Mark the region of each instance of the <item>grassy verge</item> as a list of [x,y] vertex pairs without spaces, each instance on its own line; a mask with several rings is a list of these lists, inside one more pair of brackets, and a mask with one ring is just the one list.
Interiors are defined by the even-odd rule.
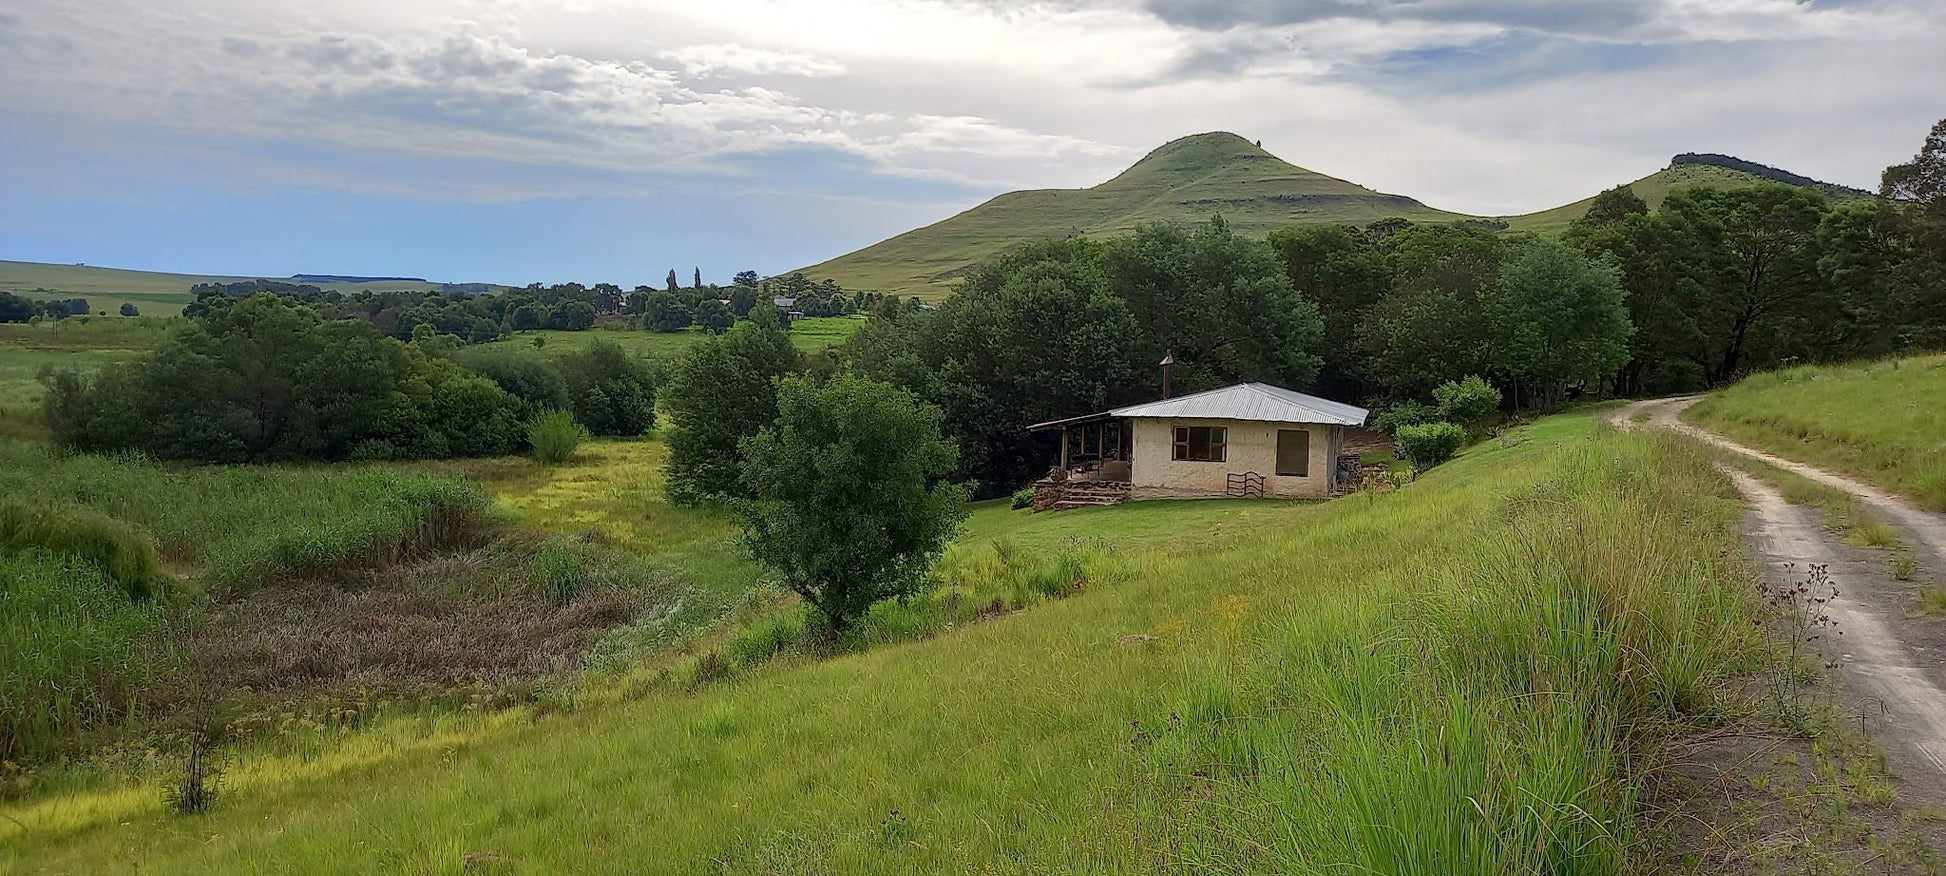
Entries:
[[983,506],[943,571],[958,586],[994,592],[1006,577],[1087,586],[1024,612],[927,630],[923,638],[815,660],[780,660],[698,687],[648,673],[608,677],[551,707],[385,720],[322,743],[236,751],[217,810],[192,820],[166,815],[156,800],[157,776],[71,788],[9,807],[0,823],[0,865],[83,871],[140,860],[145,870],[454,870],[483,860],[525,870],[788,872],[1031,870],[1540,873],[1615,872],[1637,852],[1636,782],[1668,733],[1710,718],[1716,684],[1750,652],[1751,610],[1736,557],[1735,506],[1701,456],[1656,436],[1596,434],[1589,416],[1543,420],[1520,446],[1481,445],[1394,494],[1326,503],[1159,503],[1035,516]]
[[1946,511],[1946,403],[1946,354],[1849,365],[1797,367],[1753,376],[1709,396],[1686,411],[1684,417],[1738,441],[1795,460],[1852,474],[1911,497],[1924,507]]

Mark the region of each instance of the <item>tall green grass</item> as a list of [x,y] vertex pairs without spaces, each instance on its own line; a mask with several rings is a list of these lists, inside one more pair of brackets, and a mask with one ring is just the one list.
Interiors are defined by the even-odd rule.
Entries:
[[159,631],[169,609],[162,601],[131,601],[122,583],[112,579],[97,563],[40,550],[0,552],[0,761],[16,760],[52,747],[57,741],[92,726],[111,722],[125,715],[154,673],[168,671],[166,662],[138,658],[134,652]]
[[1930,355],[1846,365],[1803,366],[1751,376],[1689,408],[1683,416],[1733,439],[1799,461],[1855,475],[1911,497],[1930,510],[1946,510],[1946,392],[1946,355]]
[[11,497],[0,497],[0,552],[18,552],[38,549],[90,563],[102,574],[123,589],[129,598],[141,600],[157,596],[167,579],[156,551],[146,535],[125,523],[85,509],[30,503]]
[[83,508],[141,530],[153,538],[163,560],[219,588],[239,589],[290,576],[387,561],[470,537],[487,511],[489,501],[478,488],[464,480],[375,467],[184,467],[96,456],[65,456],[31,442],[0,440],[0,495]]
[[[927,629],[924,636],[818,659],[770,661],[699,686],[654,670],[601,678],[562,708],[387,721],[320,747],[243,751],[226,776],[227,798],[190,829],[163,811],[147,784],[80,786],[11,808],[0,822],[0,865],[83,871],[135,859],[155,871],[458,870],[470,854],[529,870],[776,872],[1086,871],[1612,873],[1640,859],[1636,794],[1669,734],[1711,719],[1718,685],[1754,655],[1754,616],[1737,558],[1736,507],[1724,483],[1694,452],[1652,435],[1595,434],[1588,416],[1543,419],[1520,446],[1478,445],[1396,493],[1323,503],[1179,502],[1035,515],[982,506],[941,568],[951,588],[1032,590],[1080,571],[1085,588],[1022,610]],[[786,629],[741,639],[753,650],[790,638]],[[1079,535],[1073,561],[1058,556]]]

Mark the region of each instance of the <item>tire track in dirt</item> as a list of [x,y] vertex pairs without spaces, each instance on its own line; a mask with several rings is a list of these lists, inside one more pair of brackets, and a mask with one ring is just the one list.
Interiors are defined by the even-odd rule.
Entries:
[[[1882,702],[1887,753],[1913,792],[1934,805],[1946,805],[1946,690],[1940,685],[1946,674],[1946,627],[1935,621],[1912,621],[1901,604],[1908,597],[1890,575],[1880,554],[1835,543],[1818,510],[1790,505],[1776,488],[1749,474],[1726,466],[1722,467],[1751,508],[1745,527],[1753,558],[1762,563],[1770,581],[1793,583],[1803,580],[1813,564],[1827,566],[1842,592],[1824,607],[1845,635],[1826,639],[1827,652],[1839,662],[1842,681],[1856,694]],[[1632,428],[1638,415],[1647,414],[1647,423],[1763,462],[1851,494],[1887,519],[1902,535],[1936,558],[1935,569],[1946,569],[1946,517],[1922,511],[1897,496],[1849,478],[1750,448],[1676,419],[1698,396],[1635,402],[1610,412],[1608,421],[1621,428]]]

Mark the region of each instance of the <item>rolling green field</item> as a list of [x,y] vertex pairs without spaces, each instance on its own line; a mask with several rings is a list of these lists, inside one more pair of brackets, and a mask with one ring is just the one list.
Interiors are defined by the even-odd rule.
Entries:
[[[700,329],[693,328],[678,332],[662,333],[640,330],[599,327],[591,330],[577,332],[549,330],[528,331],[510,335],[483,346],[492,347],[531,347],[535,338],[545,338],[541,353],[549,355],[582,350],[597,342],[612,342],[634,356],[670,360],[708,335]],[[794,322],[789,332],[793,344],[802,352],[817,352],[843,343],[866,319],[862,316],[846,317],[807,317]]]
[[126,361],[160,344],[175,324],[174,320],[158,318],[86,317],[39,324],[0,324],[0,437],[37,437],[44,432],[40,411],[41,385],[38,376],[44,368],[92,370],[115,362]]
[[1727,389],[1715,392],[1683,413],[1683,417],[1742,442],[1794,460],[1854,475],[1915,499],[1922,507],[1946,511],[1946,401],[1946,355],[1931,355],[1859,364],[1797,367],[1748,377]]
[[351,732],[265,741],[231,753],[217,808],[195,818],[166,815],[156,791],[166,771],[78,782],[0,806],[0,867],[78,873],[139,866],[146,872],[269,871],[763,872],[1085,871],[1611,873],[1645,852],[1635,806],[1641,772],[1656,763],[1658,741],[1712,712],[1715,689],[1755,636],[1737,552],[1736,507],[1703,457],[1657,436],[1599,433],[1586,414],[1540,421],[1523,444],[1481,444],[1399,492],[1324,503],[1159,502],[1037,516],[981,505],[939,569],[948,591],[972,591],[1022,558],[1063,552],[1079,558],[1062,597],[923,632],[921,638],[828,657],[785,656],[684,683],[656,667],[598,676],[551,706],[390,717]]
[[[0,260],[0,290],[35,299],[86,298],[93,312],[116,314],[123,303],[134,303],[144,315],[166,316],[179,315],[182,308],[194,299],[189,290],[198,283],[229,283],[259,278],[236,276],[179,274],[79,265],[66,265]],[[327,290],[420,291],[440,289],[442,283],[415,281],[348,282],[309,283]],[[291,278],[263,278],[291,282]]]

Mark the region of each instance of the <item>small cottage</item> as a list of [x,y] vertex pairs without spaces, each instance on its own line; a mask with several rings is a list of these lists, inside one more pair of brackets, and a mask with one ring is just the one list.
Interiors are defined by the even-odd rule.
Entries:
[[1345,428],[1363,426],[1368,410],[1262,383],[1245,384],[1034,425],[1029,430],[1061,432],[1059,465],[1036,485],[1036,508],[1110,504],[1126,499],[1224,497],[1328,497],[1346,487],[1340,463]]

